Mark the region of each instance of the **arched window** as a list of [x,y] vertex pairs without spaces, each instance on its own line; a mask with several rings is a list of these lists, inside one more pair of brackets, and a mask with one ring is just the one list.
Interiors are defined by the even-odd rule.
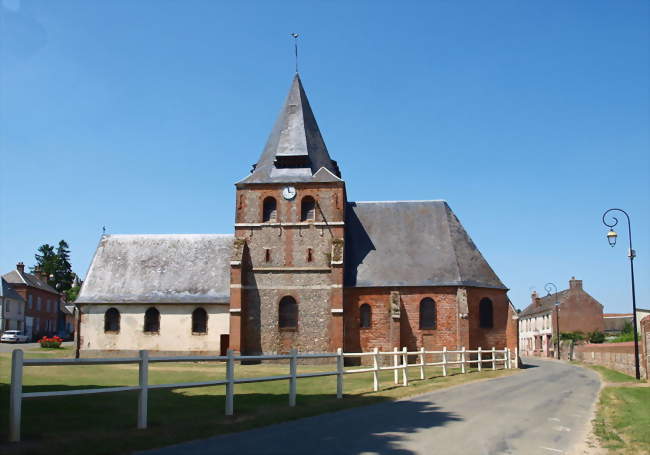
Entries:
[[436,329],[436,306],[434,300],[430,298],[424,298],[420,303],[419,315],[420,317],[420,329]]
[[144,320],[144,332],[154,333],[158,333],[160,330],[160,313],[156,308],[152,307],[147,309],[145,313]]
[[301,221],[311,221],[315,220],[316,208],[316,204],[314,198],[311,196],[305,196],[301,202]]
[[372,312],[371,308],[369,304],[364,303],[360,307],[360,328],[370,328],[372,324]]
[[119,311],[115,308],[110,308],[105,312],[104,321],[104,332],[120,332],[120,315]]
[[277,220],[277,203],[275,198],[271,197],[266,197],[263,202],[263,222],[273,222]]
[[481,328],[493,328],[493,307],[492,302],[489,298],[484,298],[480,301],[479,308],[479,320]]
[[286,329],[297,328],[298,316],[298,307],[296,301],[293,297],[289,296],[285,296],[280,300],[279,307],[279,328]]
[[192,333],[207,333],[207,312],[202,308],[196,308],[192,313]]

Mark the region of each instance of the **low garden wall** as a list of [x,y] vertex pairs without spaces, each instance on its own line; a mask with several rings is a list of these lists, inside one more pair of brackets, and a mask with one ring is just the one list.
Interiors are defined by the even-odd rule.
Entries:
[[[635,376],[634,346],[634,342],[623,342],[621,343],[613,343],[591,344],[575,345],[573,349],[573,359],[581,362],[600,365],[616,370],[633,377]],[[641,369],[641,377],[648,379],[647,370],[642,351],[639,354]],[[640,351],[642,350],[640,345]]]

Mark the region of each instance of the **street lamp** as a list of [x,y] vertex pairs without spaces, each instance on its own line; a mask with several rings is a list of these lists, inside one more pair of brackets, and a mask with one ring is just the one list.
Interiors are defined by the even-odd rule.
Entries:
[[561,358],[560,353],[560,338],[559,315],[559,300],[557,287],[554,283],[550,282],[544,285],[544,289],[547,291],[547,295],[550,296],[551,294],[551,289],[554,289],[555,293],[555,307],[554,307],[556,315],[556,321],[557,333],[556,337],[557,347],[556,352],[557,350],[557,358],[559,359]]
[[631,280],[632,294],[633,316],[634,345],[635,351],[635,367],[636,379],[640,380],[639,350],[638,343],[637,322],[636,309],[634,272],[633,261],[636,256],[636,253],[632,247],[631,225],[629,215],[624,210],[616,208],[611,208],[604,212],[602,219],[604,225],[610,228],[606,236],[610,246],[614,247],[616,243],[617,234],[612,228],[617,225],[619,220],[615,216],[611,215],[611,223],[606,222],[606,217],[610,212],[615,211],[623,213],[626,216],[628,224],[628,229],[629,245],[628,256],[630,260]]

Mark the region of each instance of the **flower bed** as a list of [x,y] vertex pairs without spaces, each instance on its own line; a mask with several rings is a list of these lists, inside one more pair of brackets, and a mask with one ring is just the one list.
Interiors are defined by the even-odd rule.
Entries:
[[44,348],[60,348],[62,342],[62,338],[58,337],[59,336],[49,337],[43,336],[39,341],[41,347]]

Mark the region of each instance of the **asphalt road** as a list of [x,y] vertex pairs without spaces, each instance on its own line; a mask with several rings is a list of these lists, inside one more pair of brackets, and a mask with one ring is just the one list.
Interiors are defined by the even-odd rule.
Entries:
[[219,436],[145,452],[150,455],[193,454],[363,454],[458,454],[467,455],[508,454],[543,455],[568,453],[583,441],[593,405],[600,387],[599,377],[592,371],[551,360],[524,359],[530,366],[517,375],[468,384],[399,401],[340,411],[234,434]]

